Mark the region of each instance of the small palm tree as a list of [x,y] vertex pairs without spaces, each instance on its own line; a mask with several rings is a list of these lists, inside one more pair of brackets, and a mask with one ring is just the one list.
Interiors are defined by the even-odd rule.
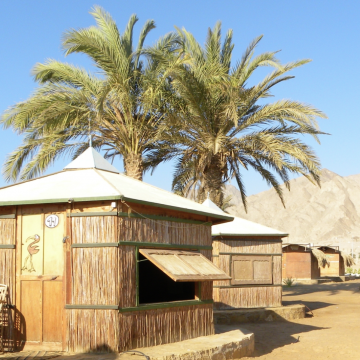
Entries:
[[[180,62],[172,66],[171,76],[174,93],[172,100],[172,110],[169,114],[167,123],[163,126],[162,139],[157,150],[150,156],[153,167],[162,159],[178,158],[173,184],[175,192],[183,195],[196,194],[197,200],[201,203],[207,196],[221,208],[224,202],[224,184],[230,179],[235,177],[241,193],[243,203],[246,210],[246,192],[241,173],[243,169],[253,168],[270,184],[274,187],[283,203],[283,195],[277,176],[289,187],[289,173],[305,175],[309,180],[319,184],[319,176],[320,162],[310,147],[298,139],[298,135],[309,134],[318,140],[317,135],[322,134],[317,127],[316,117],[326,118],[325,114],[311,106],[296,101],[282,100],[271,103],[265,103],[275,85],[293,78],[286,73],[310,61],[303,60],[283,65],[276,59],[275,52],[267,52],[254,57],[253,53],[262,36],[256,38],[246,50],[241,60],[232,67],[232,31],[228,31],[221,45],[221,24],[217,23],[213,30],[209,30],[205,46],[201,47],[192,34],[183,29],[178,31],[181,42]],[[262,66],[271,66],[274,70],[255,86],[249,86],[248,81],[255,70]]]
[[[132,15],[122,36],[112,17],[100,7],[95,7],[91,13],[95,18],[97,25],[85,29],[71,30],[65,33],[62,45],[66,55],[80,53],[87,55],[99,70],[99,75],[91,74],[79,67],[53,60],[35,66],[33,70],[36,81],[41,85],[28,100],[16,104],[3,114],[1,121],[5,128],[11,127],[20,134],[25,134],[23,144],[9,155],[4,166],[4,174],[7,180],[29,179],[43,172],[58,157],[67,152],[76,157],[89,146],[87,140],[90,128],[93,139],[92,144],[96,148],[105,150],[105,158],[123,157],[126,175],[142,180],[146,155],[153,148],[159,124],[164,118],[166,102],[161,101],[165,98],[168,86],[162,75],[162,65],[150,59],[144,63],[144,42],[148,33],[155,27],[154,20],[147,21],[141,31],[137,47],[133,46],[133,30],[138,18]],[[177,38],[176,34],[171,33],[158,40],[152,49],[163,54],[172,52]]]

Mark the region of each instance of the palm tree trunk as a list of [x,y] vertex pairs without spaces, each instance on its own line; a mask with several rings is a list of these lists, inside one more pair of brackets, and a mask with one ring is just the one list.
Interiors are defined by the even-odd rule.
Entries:
[[211,201],[213,201],[217,206],[222,207],[224,197],[223,192],[223,185],[222,181],[223,169],[223,165],[220,156],[215,155],[212,160],[210,164],[205,169],[203,173],[203,191],[199,192],[199,202],[203,202],[208,196]]
[[135,179],[142,181],[143,175],[143,169],[142,156],[141,154],[137,154],[129,153],[131,154],[127,154],[124,158],[124,163],[125,171],[126,175]]

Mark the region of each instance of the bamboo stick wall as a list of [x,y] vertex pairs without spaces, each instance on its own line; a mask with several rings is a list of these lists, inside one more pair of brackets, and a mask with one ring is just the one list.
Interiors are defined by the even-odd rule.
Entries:
[[[137,311],[120,313],[116,310],[66,309],[67,333],[67,351],[78,352],[93,350],[123,351],[138,347],[151,346],[183,340],[195,337],[214,334],[212,304]],[[72,304],[83,305],[118,305],[123,308],[136,306],[135,246],[119,246],[121,247],[72,248]],[[72,243],[106,243],[124,241],[188,245],[202,245],[211,246],[211,227],[207,225],[200,225],[168,221],[118,217],[114,216],[71,217]],[[212,299],[212,282],[203,282],[201,288],[201,300]],[[200,250],[203,255],[211,260],[211,250]]]
[[230,275],[230,255],[220,253],[257,254],[267,254],[272,255],[273,262],[273,286],[257,286],[245,285],[230,286],[231,282],[228,280],[214,282],[214,309],[250,308],[263,307],[272,307],[281,306],[282,302],[282,259],[281,255],[273,255],[282,253],[282,242],[280,238],[274,239],[265,237],[231,238],[227,237],[224,239],[218,239],[213,240],[213,263],[229,275]]
[[216,288],[214,290],[214,309],[220,310],[240,308],[276,307],[281,306],[282,288],[281,286],[271,287],[237,287],[224,289]]
[[[15,249],[0,249],[0,283],[3,284],[8,285],[8,304],[14,304],[15,296]],[[15,245],[15,235],[16,219],[0,219],[0,244],[5,245]],[[14,326],[13,322],[14,316],[14,311],[9,309],[10,310],[4,310],[5,319],[4,320],[5,324],[4,331],[4,340],[3,344],[5,349],[9,351],[13,349],[14,345]]]
[[124,241],[132,241],[147,242],[171,244],[190,245],[204,245],[211,246],[211,226],[183,223],[179,223],[170,221],[143,219],[121,217],[119,220],[119,240]]

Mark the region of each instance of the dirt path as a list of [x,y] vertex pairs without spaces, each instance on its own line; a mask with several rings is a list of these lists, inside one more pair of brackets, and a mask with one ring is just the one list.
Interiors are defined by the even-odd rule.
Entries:
[[255,334],[255,355],[250,359],[255,358],[265,360],[295,360],[299,359],[304,360],[330,359],[343,360],[360,360],[360,280],[343,283],[331,283],[327,284],[294,286],[284,291],[283,298],[284,305],[294,303],[302,303],[313,310],[314,316],[292,322],[278,322],[250,324],[243,324],[244,328]]

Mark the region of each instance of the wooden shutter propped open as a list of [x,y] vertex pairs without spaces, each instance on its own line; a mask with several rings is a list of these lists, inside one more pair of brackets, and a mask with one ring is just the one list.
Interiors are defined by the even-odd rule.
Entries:
[[227,280],[231,279],[229,276],[217,267],[209,260],[199,252],[174,250],[146,249],[139,249],[139,252],[172,279],[177,282],[207,281],[218,280]]
[[231,272],[232,278],[231,285],[252,284],[273,284],[272,263],[272,256],[258,256],[246,255],[242,256],[236,255],[232,255]]

